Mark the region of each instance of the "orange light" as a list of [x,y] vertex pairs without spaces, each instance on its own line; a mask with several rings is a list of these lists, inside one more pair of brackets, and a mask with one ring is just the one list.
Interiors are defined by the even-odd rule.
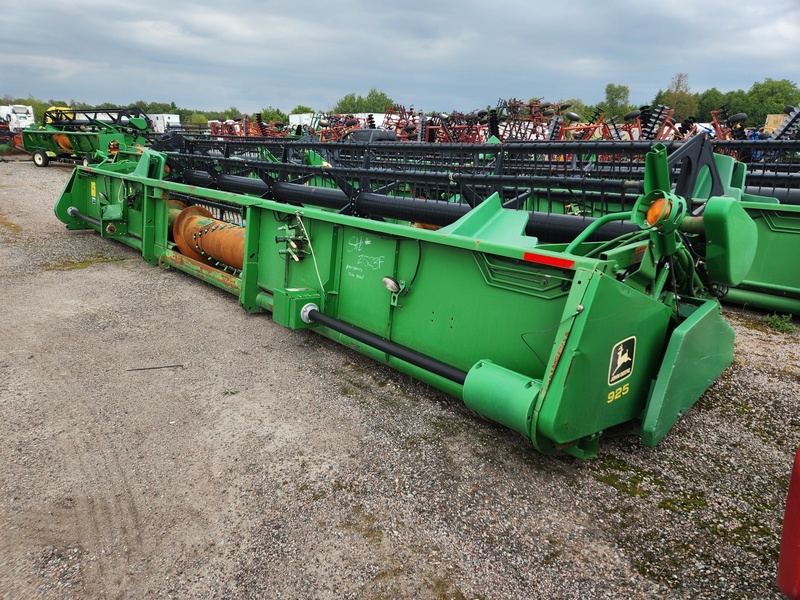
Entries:
[[672,206],[663,196],[662,198],[656,199],[649,207],[646,214],[646,220],[649,225],[654,226],[660,221],[658,220],[666,219],[670,214]]

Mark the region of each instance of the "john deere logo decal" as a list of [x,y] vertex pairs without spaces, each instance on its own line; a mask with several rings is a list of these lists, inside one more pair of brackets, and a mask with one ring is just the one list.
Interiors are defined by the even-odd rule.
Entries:
[[634,366],[636,340],[635,336],[626,339],[616,344],[612,350],[610,361],[608,384],[613,385],[627,378],[632,374]]

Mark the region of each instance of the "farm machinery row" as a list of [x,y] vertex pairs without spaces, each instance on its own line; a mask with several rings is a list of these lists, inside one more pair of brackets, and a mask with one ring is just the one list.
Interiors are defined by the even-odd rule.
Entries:
[[[553,103],[538,101],[525,102],[514,99],[505,100],[501,99],[495,108],[482,110],[467,114],[457,112],[424,114],[401,106],[392,108],[386,113],[382,127],[394,133],[399,140],[433,143],[483,143],[493,139],[504,142],[584,140],[641,141],[687,140],[697,135],[710,135],[720,140],[747,139],[751,134],[743,126],[747,114],[741,113],[729,115],[725,106],[711,112],[711,123],[701,125],[693,116],[679,122],[674,119],[674,109],[661,105],[641,107],[621,117],[608,115],[597,109],[587,120],[571,110],[571,103]],[[778,130],[758,139],[797,139],[797,107],[786,107],[787,116]]]
[[[724,107],[713,113],[709,131],[701,130],[691,119],[677,125],[672,118],[673,111],[667,107],[643,107],[625,116],[623,125],[597,111],[585,124],[576,113],[569,111],[570,104],[553,105],[539,101],[524,103],[513,99],[499,101],[497,108],[468,114],[455,113],[435,113],[427,115],[400,107],[390,107],[379,127],[372,114],[363,119],[350,115],[317,115],[310,126],[287,127],[284,123],[263,121],[260,112],[253,117],[209,122],[207,132],[183,132],[194,137],[302,139],[308,137],[325,142],[351,141],[410,141],[426,143],[457,143],[476,144],[496,142],[609,140],[613,141],[640,140],[652,141],[689,139],[698,134],[711,134],[719,140],[748,138],[741,123],[746,117],[743,113],[729,117]],[[89,164],[112,157],[120,149],[143,147],[159,137],[148,117],[136,106],[128,108],[101,108],[77,109],[65,107],[52,107],[45,112],[39,125],[28,125],[18,133],[13,144],[32,155],[36,166],[46,166],[52,160]],[[800,107],[787,107],[787,118],[768,139],[797,139],[800,122]],[[9,130],[7,143],[12,144]]]
[[378,130],[390,133],[392,140],[428,143],[486,143],[492,140],[503,142],[586,140],[643,140],[652,141],[688,139],[699,133],[715,135],[719,139],[743,139],[745,131],[741,124],[747,116],[742,113],[728,117],[725,107],[713,112],[712,121],[704,130],[691,118],[677,124],[673,118],[674,110],[665,106],[643,106],[621,118],[608,117],[598,110],[586,121],[570,109],[570,103],[528,102],[501,99],[496,108],[463,113],[457,111],[424,113],[400,106],[389,106],[380,124],[374,115],[348,115],[340,114],[316,115],[307,126],[288,127],[283,123],[262,123],[259,118],[209,122],[210,135],[248,137],[299,137],[310,136],[324,142],[352,139],[368,139],[365,130]]
[[617,432],[638,434],[645,445],[656,445],[733,359],[733,331],[721,316],[720,301],[747,282],[772,249],[762,247],[762,221],[779,222],[782,231],[792,230],[798,208],[748,191],[747,167],[698,137],[690,142],[549,142],[502,144],[431,144],[209,139],[172,139],[167,146],[119,151],[114,160],[76,168],[54,210],[69,229],[87,229],[136,249],[150,263],[187,273],[231,293],[248,312],[269,312],[276,323],[294,329],[310,329],[457,397],[476,413],[522,434],[542,453],[592,457],[602,436]]

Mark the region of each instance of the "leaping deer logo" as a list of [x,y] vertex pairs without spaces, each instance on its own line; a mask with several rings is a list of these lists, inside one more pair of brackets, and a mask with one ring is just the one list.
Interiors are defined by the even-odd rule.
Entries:
[[631,362],[630,355],[628,349],[620,345],[617,348],[616,366],[612,373],[612,376],[617,374],[620,370],[626,363]]
[[635,360],[636,340],[635,335],[621,341],[614,345],[610,356],[608,376],[608,384],[613,385],[627,378],[632,374]]

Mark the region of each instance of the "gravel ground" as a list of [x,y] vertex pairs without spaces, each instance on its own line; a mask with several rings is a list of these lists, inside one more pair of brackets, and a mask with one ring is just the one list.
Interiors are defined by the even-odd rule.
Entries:
[[800,375],[800,335],[773,332],[765,324],[765,314],[736,307],[724,309],[737,334],[735,362],[657,448],[644,448],[634,436],[605,439],[594,461],[541,456],[520,435],[475,417],[458,401],[307,331],[293,332],[241,309],[235,298],[187,276],[146,264],[135,251],[88,232],[67,232],[52,210],[72,167],[56,164],[40,170],[28,162],[0,162],[0,283],[5,314],[0,329],[0,598],[55,598],[780,598],[775,582],[781,522],[792,457],[800,439],[797,392]]

